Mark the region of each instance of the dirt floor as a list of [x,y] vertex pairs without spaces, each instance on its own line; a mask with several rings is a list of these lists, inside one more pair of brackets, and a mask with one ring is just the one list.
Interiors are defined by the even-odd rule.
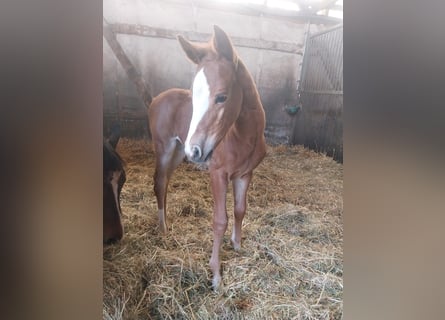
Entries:
[[212,244],[212,201],[208,174],[187,163],[180,165],[170,182],[167,214],[170,233],[163,237],[157,231],[157,207],[153,190],[154,156],[148,140],[121,139],[117,149],[126,164],[127,181],[122,192],[123,221],[125,232],[123,241],[103,248],[103,319],[338,319],[342,318],[343,298],[343,229],[342,218],[343,166],[330,158],[300,147],[279,146],[269,147],[267,156],[256,170],[248,195],[248,207],[243,226],[242,249],[236,253],[229,244],[233,218],[233,203],[230,187],[228,198],[229,223],[221,253],[224,288],[216,294],[211,289],[211,273],[208,265]]

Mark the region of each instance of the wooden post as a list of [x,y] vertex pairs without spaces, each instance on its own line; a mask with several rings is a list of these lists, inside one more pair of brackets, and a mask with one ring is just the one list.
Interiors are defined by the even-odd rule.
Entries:
[[128,77],[135,85],[138,93],[142,99],[147,109],[152,100],[149,87],[139,73],[138,73],[121,46],[117,40],[115,33],[111,29],[110,25],[103,18],[103,35],[118,60],[124,69]]

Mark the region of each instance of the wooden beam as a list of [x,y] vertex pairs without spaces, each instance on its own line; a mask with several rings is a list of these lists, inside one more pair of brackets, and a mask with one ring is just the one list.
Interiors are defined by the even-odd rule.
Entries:
[[116,38],[116,36],[111,26],[103,18],[103,35],[113,52],[125,71],[128,77],[135,85],[138,93],[142,99],[147,109],[152,100],[151,91],[148,85],[137,71],[133,64],[131,62]]
[[[282,21],[287,21],[299,23],[305,23],[309,21],[314,24],[337,24],[343,20],[333,17],[318,15],[311,11],[296,11],[267,7],[266,5],[250,4],[249,3],[243,4],[226,2],[202,0],[195,0],[190,4],[181,0],[163,0],[163,2],[180,6],[189,5],[200,8],[225,12],[275,19]],[[301,1],[294,0],[297,4]],[[326,0],[334,2],[338,0]]]
[[338,0],[327,0],[321,1],[318,3],[313,3],[306,0],[295,0],[295,1],[298,5],[303,13],[310,14],[315,14],[319,11],[323,10],[324,9],[329,9],[334,6],[337,1]]
[[[112,32],[116,34],[121,34],[136,35],[146,37],[162,38],[171,39],[176,39],[177,35],[181,34],[189,40],[203,42],[210,40],[211,34],[191,31],[179,31],[171,29],[157,28],[144,25],[126,24],[120,23],[110,24]],[[303,44],[299,44],[273,41],[258,39],[253,39],[237,37],[230,37],[235,46],[283,52],[302,55],[302,50]]]

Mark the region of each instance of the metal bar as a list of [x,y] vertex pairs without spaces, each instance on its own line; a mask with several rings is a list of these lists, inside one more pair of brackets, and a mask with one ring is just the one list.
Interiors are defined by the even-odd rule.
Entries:
[[320,50],[320,39],[317,39],[317,43],[316,50],[317,58],[315,61],[317,62],[316,66],[316,70],[314,74],[315,81],[313,89],[317,90],[324,89],[323,83],[323,79],[322,75],[326,75],[326,71],[323,65],[323,63]]
[[341,23],[331,28],[323,30],[319,32],[315,33],[311,35],[311,38],[317,37],[323,35],[323,34],[331,32],[337,29],[343,28],[343,23]]
[[302,93],[317,94],[337,95],[343,95],[343,91],[338,91],[320,90],[303,90]]
[[338,80],[338,86],[337,88],[342,90],[343,88],[343,43],[341,40],[341,35],[338,31],[336,41],[337,46],[335,63],[336,63],[337,68]]
[[311,21],[309,20],[306,27],[305,34],[305,38],[303,48],[302,61],[302,65],[301,69],[299,86],[297,89],[297,93],[301,91],[305,86],[305,82],[306,72],[308,60],[307,54],[309,53],[308,49],[309,45],[310,27],[310,25]]

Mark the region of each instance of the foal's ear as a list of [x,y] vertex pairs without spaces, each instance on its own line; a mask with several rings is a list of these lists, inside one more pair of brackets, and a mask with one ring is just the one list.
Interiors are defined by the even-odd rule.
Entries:
[[121,133],[121,129],[120,124],[116,122],[112,124],[110,132],[110,136],[109,136],[108,140],[111,146],[115,149],[120,138]]
[[236,64],[236,62],[237,58],[232,44],[230,39],[226,33],[219,27],[216,25],[214,25],[214,32],[213,43],[216,50],[220,55],[233,62]]
[[202,58],[205,56],[206,52],[204,49],[197,46],[193,44],[180,35],[178,35],[177,38],[182,48],[190,60],[196,64],[199,64]]

